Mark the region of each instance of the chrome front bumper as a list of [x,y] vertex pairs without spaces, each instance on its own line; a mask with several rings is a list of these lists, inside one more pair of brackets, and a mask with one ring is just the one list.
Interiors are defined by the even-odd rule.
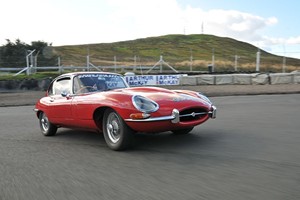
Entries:
[[143,119],[125,119],[125,121],[130,122],[149,122],[162,121],[171,120],[171,122],[175,124],[180,122],[180,117],[185,117],[192,116],[194,117],[198,115],[204,115],[208,114],[210,118],[216,118],[216,112],[217,108],[214,106],[212,106],[211,109],[211,111],[207,112],[201,112],[197,113],[195,112],[188,114],[180,115],[180,113],[177,109],[173,109],[172,114],[169,116],[156,117]]
[[208,112],[208,113],[210,117],[211,118],[215,119],[216,118],[216,114],[217,110],[216,106],[213,105],[212,108],[212,110]]

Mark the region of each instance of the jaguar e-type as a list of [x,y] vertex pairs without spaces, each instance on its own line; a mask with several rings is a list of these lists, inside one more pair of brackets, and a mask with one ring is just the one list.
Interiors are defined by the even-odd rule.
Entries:
[[114,150],[122,150],[127,148],[131,145],[136,133],[156,133],[170,131],[176,134],[184,134],[188,133],[196,126],[203,123],[209,119],[216,117],[216,108],[208,98],[201,93],[187,90],[170,90],[158,87],[129,87],[122,75],[114,73],[98,72],[75,72],[61,75],[54,79],[47,90],[46,95],[37,102],[34,110],[39,120],[41,131],[45,136],[51,136],[55,135],[59,127],[80,128],[102,132],[108,147]]

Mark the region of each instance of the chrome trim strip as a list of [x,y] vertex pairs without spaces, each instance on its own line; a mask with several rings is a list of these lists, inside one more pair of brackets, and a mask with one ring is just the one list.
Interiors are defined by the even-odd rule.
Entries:
[[125,121],[130,122],[146,122],[161,121],[172,120],[172,123],[178,123],[179,121],[179,111],[177,109],[173,109],[172,114],[173,115],[168,116],[156,117],[144,119],[124,119]]
[[130,122],[146,122],[161,121],[172,120],[176,118],[173,116],[164,116],[162,117],[158,117],[143,119],[125,119],[125,121]]

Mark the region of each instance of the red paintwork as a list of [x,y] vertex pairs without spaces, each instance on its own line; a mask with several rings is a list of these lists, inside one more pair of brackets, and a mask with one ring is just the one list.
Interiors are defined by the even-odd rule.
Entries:
[[[151,117],[171,116],[174,107],[180,111],[190,108],[201,108],[207,111],[212,110],[212,105],[204,100],[200,99],[194,91],[182,91],[178,90],[174,91],[156,87],[137,87],[135,88],[127,88],[108,91],[83,94],[66,97],[59,95],[48,96],[48,93],[36,103],[36,110],[45,112],[50,122],[58,126],[65,127],[75,127],[102,131],[102,117],[105,108],[112,108],[124,119],[129,119],[131,113],[141,113],[132,105],[132,96],[138,94],[153,100],[159,105],[159,109],[155,112],[151,113]],[[126,122],[129,127],[138,132],[159,132],[180,129],[187,127],[193,127],[202,123],[209,119],[209,115],[207,115],[201,119],[188,122],[180,122],[175,124],[170,121],[142,122]],[[182,98],[179,94],[187,94],[196,98],[193,99],[188,99],[177,101],[175,100]],[[72,77],[77,73],[73,73],[68,75]]]

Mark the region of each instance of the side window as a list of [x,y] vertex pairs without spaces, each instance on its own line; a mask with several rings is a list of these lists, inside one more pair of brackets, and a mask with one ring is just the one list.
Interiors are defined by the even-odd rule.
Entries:
[[62,92],[71,93],[71,89],[70,91],[71,85],[71,80],[68,76],[67,78],[58,79],[58,80],[54,82],[52,89],[52,94],[55,95],[60,95]]
[[80,92],[80,81],[78,77],[76,77],[78,76],[74,77],[73,82],[73,93],[75,94],[79,94]]

